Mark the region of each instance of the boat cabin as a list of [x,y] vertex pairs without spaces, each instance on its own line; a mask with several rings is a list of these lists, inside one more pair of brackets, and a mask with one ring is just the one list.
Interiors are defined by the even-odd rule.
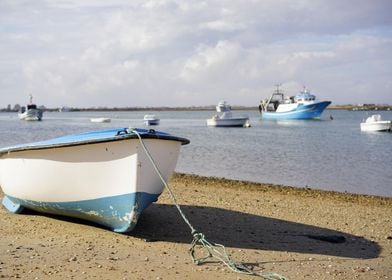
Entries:
[[309,95],[298,95],[294,97],[295,102],[304,102],[315,101],[316,99],[317,98],[313,95],[307,94]]
[[224,101],[220,101],[216,107],[216,111],[219,112],[229,112],[231,110],[231,106],[226,103],[228,102]]
[[311,94],[310,93],[308,89],[307,91],[306,87],[304,90],[299,93],[299,94],[294,97],[294,102],[297,103],[301,103],[314,102],[316,100],[316,96]]
[[284,93],[279,89],[279,85],[278,85],[276,90],[273,93],[270,98],[262,100],[260,105],[261,105],[260,109],[264,111],[272,112],[276,111],[279,105],[280,104],[290,102],[290,100],[285,100],[288,98],[285,98]]
[[33,109],[37,109],[37,108],[36,104],[30,104],[28,105],[27,106],[27,110]]
[[20,107],[20,108],[19,112],[22,113],[26,112],[27,109],[27,111],[30,110],[36,110],[38,109],[36,105],[37,104],[28,104],[26,109],[26,106],[24,106]]

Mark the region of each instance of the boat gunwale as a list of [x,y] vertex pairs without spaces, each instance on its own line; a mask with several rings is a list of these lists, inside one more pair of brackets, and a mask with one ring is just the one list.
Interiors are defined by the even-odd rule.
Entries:
[[[8,154],[12,152],[20,152],[34,150],[40,150],[56,148],[61,148],[94,144],[106,143],[134,139],[138,139],[138,136],[133,132],[128,133],[126,129],[119,129],[117,132],[118,134],[114,136],[100,139],[91,139],[76,141],[60,143],[43,144],[39,144],[40,142],[27,143],[24,146],[20,145],[13,146],[0,149],[0,157]],[[139,134],[142,139],[153,139],[175,141],[181,142],[181,145],[185,145],[190,143],[190,140],[180,137],[168,134],[164,134],[161,132],[148,130],[147,132],[140,131]],[[45,140],[41,142],[49,141],[57,138]],[[75,134],[74,136],[84,134],[83,133],[79,134]],[[124,135],[119,133],[124,132]]]
[[233,118],[215,118],[217,119],[212,118],[206,119],[208,120],[223,121],[236,121],[249,120],[249,117],[237,117]]

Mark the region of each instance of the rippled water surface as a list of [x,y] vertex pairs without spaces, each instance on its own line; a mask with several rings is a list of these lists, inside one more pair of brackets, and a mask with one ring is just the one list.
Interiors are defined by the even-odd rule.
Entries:
[[[1,147],[51,138],[67,134],[117,127],[144,127],[143,116],[147,113],[154,113],[161,118],[161,125],[152,128],[190,139],[191,143],[182,148],[176,171],[185,173],[288,185],[299,187],[306,187],[355,193],[372,194],[392,197],[392,133],[365,133],[360,131],[360,122],[371,112],[352,112],[343,110],[324,112],[323,120],[262,121],[257,111],[233,111],[233,115],[249,115],[252,128],[211,128],[206,126],[206,120],[215,112],[209,111],[105,112],[45,112],[43,122],[28,122],[19,120],[16,113],[0,113],[0,143]],[[90,123],[91,117],[111,117],[111,123]],[[378,113],[385,119],[392,120],[392,111],[383,111]],[[333,120],[329,118],[331,113]]]

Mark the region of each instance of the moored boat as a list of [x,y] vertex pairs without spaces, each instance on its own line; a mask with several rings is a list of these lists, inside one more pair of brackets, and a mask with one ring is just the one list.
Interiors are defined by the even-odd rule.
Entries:
[[106,117],[99,117],[97,118],[91,118],[90,120],[91,122],[100,123],[107,123],[111,122],[111,119]]
[[152,125],[159,125],[160,121],[160,120],[156,115],[150,114],[146,114],[148,115],[144,115],[144,121],[145,125],[149,126]]
[[279,89],[280,85],[277,85],[277,88],[269,98],[262,100],[259,106],[260,113],[262,114],[262,119],[280,120],[295,119],[318,119],[326,108],[326,107],[332,103],[329,101],[316,101],[316,96],[310,93],[306,88],[298,94],[294,96],[286,97],[280,88]]
[[31,121],[40,121],[42,120],[43,112],[40,108],[38,108],[36,104],[33,103],[32,95],[30,95],[30,101],[28,105],[26,106],[22,106],[19,111],[18,113],[18,117],[22,120]]
[[[117,232],[128,232],[134,228],[142,211],[157,199],[164,189],[164,184],[154,168],[155,164],[164,180],[167,181],[175,169],[181,145],[189,144],[189,140],[166,133],[152,130],[122,128],[91,132],[65,136],[49,140],[0,149],[0,185],[4,193],[3,206],[11,212],[18,213],[27,208],[42,212],[79,218],[91,221],[109,228]],[[153,159],[153,163],[143,147],[145,147]]]
[[381,115],[379,114],[374,114],[370,116],[360,124],[361,131],[375,132],[380,131],[391,131],[392,129],[392,121],[390,120],[382,120]]
[[244,116],[233,117],[230,105],[228,105],[226,101],[220,101],[216,107],[217,114],[213,116],[209,119],[207,119],[207,126],[216,127],[250,127],[249,118],[250,117]]

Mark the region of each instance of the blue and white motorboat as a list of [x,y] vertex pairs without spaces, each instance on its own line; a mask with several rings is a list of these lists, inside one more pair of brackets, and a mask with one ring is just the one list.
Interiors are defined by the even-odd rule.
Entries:
[[216,114],[207,120],[207,126],[212,127],[250,127],[249,118],[248,116],[238,116],[234,117],[231,112],[231,106],[226,103],[228,102],[224,101],[220,101],[216,107],[217,114]]
[[21,120],[32,121],[41,121],[42,119],[43,114],[43,110],[37,107],[37,105],[33,103],[32,96],[31,94],[30,97],[30,101],[28,105],[26,107],[24,106],[21,107],[18,113],[18,115]]
[[189,144],[189,140],[166,133],[152,130],[120,128],[70,135],[39,142],[14,146],[0,149],[0,185],[4,194],[2,205],[11,212],[19,213],[25,208],[47,213],[74,217],[91,221],[109,228],[117,232],[128,232],[134,228],[142,211],[152,203],[156,201],[162,192],[167,181],[174,171],[178,158],[181,145]]
[[279,88],[280,85],[277,85],[277,89],[273,93],[268,99],[262,100],[259,106],[260,113],[262,114],[262,119],[280,120],[295,119],[319,119],[321,115],[328,105],[332,103],[329,101],[316,101],[316,96],[310,93],[306,88],[298,94],[294,96],[286,97],[282,91]]

